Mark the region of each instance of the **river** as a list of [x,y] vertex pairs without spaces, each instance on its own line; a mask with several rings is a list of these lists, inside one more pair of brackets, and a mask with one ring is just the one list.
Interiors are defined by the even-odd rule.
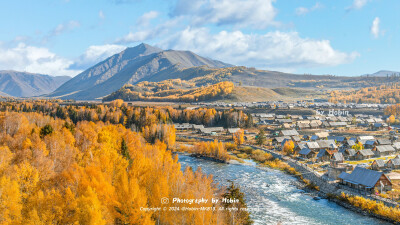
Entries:
[[212,174],[215,181],[222,185],[228,185],[228,180],[231,180],[238,184],[246,197],[247,206],[251,209],[256,209],[251,212],[251,217],[256,224],[305,224],[309,225],[314,224],[332,224],[336,225],[347,224],[355,225],[382,224],[389,224],[389,223],[373,218],[361,215],[346,209],[333,202],[323,199],[317,201],[292,184],[297,179],[280,171],[271,169],[262,170],[252,165],[224,164],[179,154],[178,157],[183,169],[190,165],[195,171],[200,165],[203,172],[207,174]]

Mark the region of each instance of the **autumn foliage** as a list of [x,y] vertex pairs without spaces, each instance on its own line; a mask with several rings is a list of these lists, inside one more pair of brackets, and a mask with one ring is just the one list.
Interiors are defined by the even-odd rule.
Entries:
[[390,219],[398,223],[400,222],[400,209],[398,208],[389,207],[385,206],[382,202],[377,202],[373,200],[367,199],[360,196],[354,196],[341,193],[338,197],[339,200],[349,203],[354,206],[356,207],[374,214],[382,216]]
[[229,158],[229,156],[224,144],[224,143],[215,140],[212,142],[200,142],[196,143],[193,147],[189,148],[186,148],[185,151],[187,151],[193,154],[198,156],[202,156],[211,158],[223,161],[227,161]]
[[[150,129],[150,125],[159,124],[186,123],[201,124],[208,126],[239,127],[253,127],[253,120],[250,114],[245,113],[241,110],[232,109],[221,111],[211,108],[182,109],[169,106],[165,107],[141,107],[129,105],[121,99],[117,99],[107,104],[71,103],[72,102],[58,100],[46,101],[39,100],[11,102],[0,102],[0,111],[17,112],[37,112],[55,118],[67,120],[74,124],[81,121],[89,121],[96,122],[100,121],[113,124],[120,124],[137,132],[141,132],[146,125]],[[166,135],[160,135],[161,138]]]
[[372,87],[368,87],[362,88],[358,90],[347,90],[341,91],[335,90],[330,93],[330,102],[338,102],[351,103],[349,102],[358,103],[370,103],[391,104],[400,103],[400,87],[399,83],[394,83],[390,85],[383,85]]
[[[146,91],[137,91],[137,87],[131,85],[127,85],[123,87],[117,91],[111,94],[102,100],[107,101],[118,99],[122,99],[128,101],[154,101],[159,102],[159,101],[182,102],[192,102],[210,100],[226,96],[231,93],[234,87],[234,83],[227,81],[221,82],[203,87],[169,89],[164,87],[170,86],[168,84],[155,84],[147,83],[147,85],[154,85],[155,87],[150,90]],[[171,83],[179,81],[171,80]],[[162,81],[164,83],[167,81]]]
[[[58,119],[34,113],[1,112],[0,117],[0,224],[225,224],[223,212],[203,211],[147,211],[140,208],[172,206],[172,203],[161,205],[160,198],[212,198],[217,190],[212,182],[212,178],[202,174],[200,169],[194,172],[189,168],[183,172],[177,160],[167,149],[167,144],[160,141],[161,137],[153,139],[154,144],[150,144],[145,140],[152,136],[152,131],[143,138],[141,134],[132,131],[121,124],[113,124],[101,122],[82,121],[74,124],[69,120]],[[153,129],[143,120],[142,130],[149,126],[149,131]],[[220,149],[220,143],[215,143],[214,151]],[[155,130],[169,128],[156,125]],[[203,207],[212,207],[213,203],[205,203]],[[170,137],[164,140],[172,141]]]
[[293,154],[294,150],[294,142],[291,140],[289,140],[285,142],[282,150],[286,155],[290,155]]
[[236,145],[242,145],[244,142],[244,131],[241,129],[239,130],[233,134],[233,140]]

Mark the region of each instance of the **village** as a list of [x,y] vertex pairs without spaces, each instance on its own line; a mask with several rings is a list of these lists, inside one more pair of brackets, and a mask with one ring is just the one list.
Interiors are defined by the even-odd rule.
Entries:
[[[394,118],[385,115],[351,114],[344,108],[336,108],[332,109],[318,107],[313,115],[281,115],[273,113],[251,113],[256,128],[243,128],[245,144],[252,147],[275,153],[280,156],[287,157],[291,160],[316,174],[325,182],[357,194],[370,197],[385,198],[399,201],[400,181],[400,143],[398,131],[399,127],[395,123]],[[178,136],[195,138],[204,141],[215,139],[228,142],[232,141],[232,136],[243,129],[239,128],[207,127],[200,125],[186,123],[184,124],[175,124]],[[261,128],[265,133],[265,143],[261,146],[256,145],[256,140]],[[293,148],[290,153],[284,152],[285,145],[289,142],[293,144]],[[376,106],[376,109],[383,106]]]

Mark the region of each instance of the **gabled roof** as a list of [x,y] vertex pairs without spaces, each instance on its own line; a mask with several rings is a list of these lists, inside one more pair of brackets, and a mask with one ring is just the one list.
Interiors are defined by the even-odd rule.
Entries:
[[314,134],[321,138],[325,138],[329,136],[329,133],[327,132],[319,132]]
[[346,150],[349,156],[354,156],[356,154],[356,150],[354,149],[350,149],[352,148]]
[[360,136],[359,135],[358,140],[374,140],[376,139],[372,136]]
[[311,140],[313,140],[314,141],[319,139],[320,138],[316,135],[312,135],[310,139]]
[[284,136],[295,136],[300,134],[295,130],[294,129],[292,130],[283,130],[281,131]]
[[355,141],[353,140],[348,140],[347,143],[349,146],[352,146],[356,145]]
[[393,165],[400,166],[400,158],[393,158],[395,159],[391,159],[387,162],[389,163],[390,161]]
[[395,144],[394,142],[392,146],[396,149],[400,149],[400,142],[395,142]]
[[323,148],[337,148],[337,145],[336,145],[334,140],[318,140],[317,142],[320,147]]
[[306,142],[299,142],[297,145],[297,147],[301,149],[306,148],[307,148],[307,146]]
[[374,145],[375,141],[373,140],[366,140],[364,144],[365,145]]
[[347,176],[351,175],[345,172],[343,172],[337,177],[344,180],[346,180]]
[[378,145],[380,146],[376,146],[376,150],[380,152],[393,152],[396,150],[390,145]]
[[[380,172],[363,168],[361,167],[355,167],[351,174],[340,174],[339,177],[347,182],[353,183],[354,184],[358,184],[371,188],[373,188],[379,180],[383,174],[383,172]],[[389,178],[388,179],[390,182]]]
[[328,152],[324,149],[321,149],[317,155],[317,159],[318,158],[325,156],[327,153]]
[[373,162],[374,163],[375,162],[376,163],[378,167],[385,167],[385,163],[382,159],[378,159]]
[[344,161],[344,159],[343,154],[339,152],[335,152],[333,155],[333,159],[336,161]]
[[357,140],[357,138],[353,137],[348,140],[352,140],[356,142]]
[[204,125],[199,125],[193,124],[193,128],[195,129],[199,129],[204,128]]
[[282,137],[275,137],[275,140],[279,143],[283,142],[285,140],[291,140],[291,137],[289,136],[284,136]]
[[341,136],[328,136],[328,140],[336,140],[338,142],[343,142],[345,139],[345,137]]
[[372,149],[362,149],[364,150],[360,150],[359,153],[364,156],[371,156],[375,154],[370,150]]
[[391,143],[392,142],[388,139],[378,139],[377,141],[379,145],[390,145]]
[[320,147],[317,142],[307,142],[307,144],[308,148],[313,149],[315,149],[320,148]]
[[292,136],[293,141],[297,142],[301,141],[301,138],[298,136]]
[[301,149],[302,150],[298,153],[301,155],[307,155],[312,152],[309,148],[305,148]]

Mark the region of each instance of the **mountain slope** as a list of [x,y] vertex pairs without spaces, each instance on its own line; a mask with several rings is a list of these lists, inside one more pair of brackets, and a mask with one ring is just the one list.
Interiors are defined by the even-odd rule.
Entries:
[[385,77],[394,75],[394,74],[398,76],[400,75],[400,72],[385,70],[381,70],[372,74],[367,74],[362,76],[366,76],[381,77]]
[[220,68],[229,66],[231,65],[217,61],[204,58],[188,51],[176,51],[170,50],[164,51],[158,48],[143,44],[132,48],[128,48],[120,53],[114,55],[83,72],[61,86],[48,96],[68,99],[89,100],[103,97],[117,90],[126,84],[134,84],[140,81],[148,80],[151,81],[156,81],[173,78],[177,72],[185,68],[201,66],[207,66],[213,68]]
[[72,78],[66,76],[58,76],[54,77],[46,75],[29,73],[25,72],[9,71],[0,71],[0,93],[16,97],[28,97],[37,96],[49,93],[53,91],[65,82]]

